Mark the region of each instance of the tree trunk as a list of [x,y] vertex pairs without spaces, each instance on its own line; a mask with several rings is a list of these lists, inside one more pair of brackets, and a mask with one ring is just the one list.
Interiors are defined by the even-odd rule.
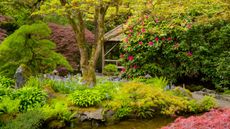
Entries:
[[[89,58],[86,41],[85,36],[85,30],[84,21],[82,16],[81,10],[78,10],[76,15],[73,16],[72,12],[68,10],[67,9],[68,18],[73,29],[75,33],[76,37],[76,41],[79,48],[80,54],[80,65],[82,73],[83,79],[83,83],[84,83],[89,86],[92,87],[96,84],[96,75],[95,70],[98,58],[100,53],[101,53],[102,45],[104,42],[104,19],[108,6],[105,6],[104,8],[102,1],[100,1],[101,3],[97,6],[95,6],[95,22],[96,28],[95,35],[95,44],[93,44],[92,52],[89,61]],[[60,0],[60,1],[64,7],[67,2],[66,0]]]
[[92,49],[92,51],[90,59],[88,66],[88,70],[87,74],[83,74],[83,80],[86,81],[87,85],[89,85],[91,87],[95,85],[96,83],[96,74],[95,72],[97,61],[101,52],[102,46],[102,45],[104,42],[104,32],[105,34],[104,27],[104,22],[105,14],[107,10],[107,7],[103,7],[101,4],[100,6],[95,8],[95,23],[96,27],[95,34],[95,43]]

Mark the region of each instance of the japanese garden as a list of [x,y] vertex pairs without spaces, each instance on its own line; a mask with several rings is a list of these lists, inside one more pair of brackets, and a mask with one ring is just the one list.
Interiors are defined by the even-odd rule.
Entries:
[[230,0],[0,0],[0,129],[230,129]]

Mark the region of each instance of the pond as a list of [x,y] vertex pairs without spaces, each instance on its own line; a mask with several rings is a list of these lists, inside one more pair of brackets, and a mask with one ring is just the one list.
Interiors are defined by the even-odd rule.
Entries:
[[165,118],[167,117],[160,117],[158,118],[154,118],[150,120],[130,120],[122,121],[116,124],[107,126],[94,127],[94,128],[88,126],[88,127],[79,126],[79,127],[73,129],[158,129],[164,126],[165,126],[170,123],[173,122],[174,119],[169,117]]

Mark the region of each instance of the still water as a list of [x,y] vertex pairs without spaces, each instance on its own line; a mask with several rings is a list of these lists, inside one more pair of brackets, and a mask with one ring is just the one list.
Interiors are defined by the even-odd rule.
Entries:
[[87,127],[83,127],[73,128],[76,129],[159,129],[164,126],[174,121],[173,120],[172,118],[167,118],[163,117],[165,118],[156,118],[149,120],[130,120],[122,121],[117,124],[112,125],[108,126],[103,126],[95,128]]

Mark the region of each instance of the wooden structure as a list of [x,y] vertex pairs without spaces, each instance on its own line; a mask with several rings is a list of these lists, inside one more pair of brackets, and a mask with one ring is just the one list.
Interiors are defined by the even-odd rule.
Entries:
[[[104,35],[105,41],[103,45],[102,46],[102,72],[103,70],[105,65],[108,63],[116,64],[118,68],[119,69],[123,68],[123,67],[119,65],[119,60],[117,59],[110,59],[105,57],[112,52],[115,48],[119,47],[120,42],[122,42],[123,36],[123,34],[119,34],[123,31],[123,25],[120,25],[118,26],[112,30],[108,32]],[[108,39],[109,37],[113,37],[109,39]],[[117,50],[116,52],[118,52]],[[118,57],[119,59],[119,56]]]

